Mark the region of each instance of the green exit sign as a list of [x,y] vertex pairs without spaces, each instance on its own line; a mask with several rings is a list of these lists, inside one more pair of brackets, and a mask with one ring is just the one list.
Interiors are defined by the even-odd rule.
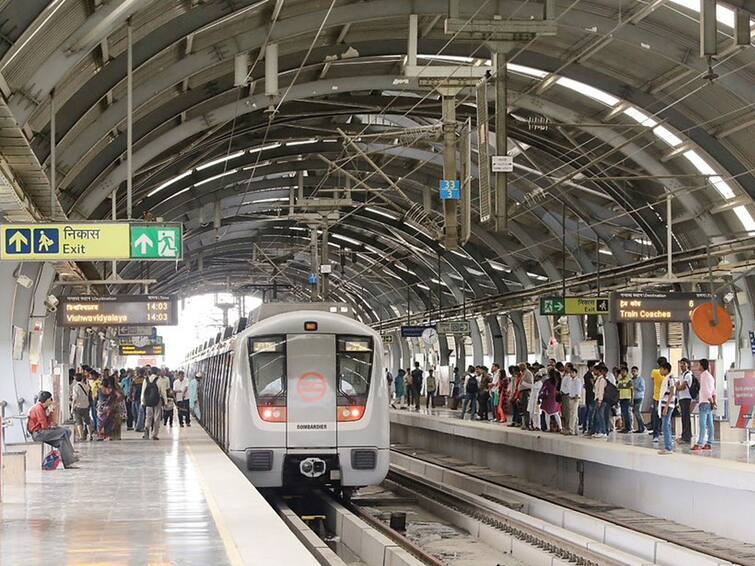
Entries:
[[178,225],[171,225],[152,224],[148,225],[132,225],[130,233],[130,253],[132,259],[144,259],[179,260],[183,257],[182,234],[182,227]]

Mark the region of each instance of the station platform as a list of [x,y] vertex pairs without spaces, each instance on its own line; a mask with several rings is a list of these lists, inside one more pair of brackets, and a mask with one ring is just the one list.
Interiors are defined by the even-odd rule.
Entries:
[[443,408],[427,410],[391,410],[391,442],[441,453],[533,482],[705,530],[755,545],[755,535],[749,510],[755,507],[755,460],[745,445],[719,445],[712,454],[692,454],[688,448],[681,448],[673,455],[661,456],[648,434],[611,434],[608,441],[554,433],[532,432],[492,422],[461,420],[458,411]]
[[241,472],[199,426],[180,428],[176,425],[171,429],[162,428],[160,441],[142,440],[140,433],[124,431],[121,441],[77,443],[81,459],[76,470],[28,471],[25,485],[5,485],[0,506],[0,565],[19,565],[153,564],[230,566],[275,563],[315,566],[317,562]]

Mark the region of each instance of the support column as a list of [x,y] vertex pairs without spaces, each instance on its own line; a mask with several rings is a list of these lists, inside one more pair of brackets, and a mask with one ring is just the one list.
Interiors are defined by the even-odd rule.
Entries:
[[133,32],[131,18],[127,19],[127,180],[127,219],[131,220],[133,211],[132,205],[133,163],[132,155],[133,151]]
[[394,339],[389,348],[390,356],[390,370],[395,379],[399,369],[402,367],[402,356],[401,345],[400,332],[394,332],[389,334]]
[[[310,229],[310,233],[311,241],[310,239],[311,255],[311,273],[316,276],[319,271],[317,267],[318,263],[318,252],[317,229],[314,225]],[[316,301],[318,297],[318,283],[311,284],[311,297],[312,301]]]
[[483,364],[484,357],[483,354],[483,348],[482,337],[476,319],[472,319],[470,325],[471,329],[472,351],[473,365],[479,365]]
[[[494,53],[494,62],[496,71],[495,88],[495,104],[496,112],[495,116],[496,154],[501,157],[507,154],[507,59],[506,53],[498,51]],[[495,173],[496,185],[494,204],[494,225],[496,231],[507,231],[508,215],[508,200],[507,196],[508,184],[508,173]]]
[[455,335],[454,337],[455,351],[456,365],[459,369],[460,373],[463,374],[466,370],[467,365],[466,362],[466,355],[465,336],[461,335]]
[[493,362],[498,362],[503,368],[505,364],[505,345],[503,340],[503,336],[498,318],[494,315],[487,316],[486,320],[490,334],[490,339],[492,346],[491,355],[492,353]]
[[[323,230],[321,241],[321,251],[320,266],[329,265],[329,236],[328,229],[326,226]],[[322,273],[322,266],[318,271],[320,274],[322,301],[329,301],[329,281],[330,273]]]
[[602,321],[603,345],[603,360],[609,369],[620,364],[620,347],[617,323],[613,322],[609,322],[606,317],[601,317]]
[[[640,361],[639,365],[640,373],[645,382],[646,392],[653,391],[653,383],[650,377],[652,371],[657,365],[657,359],[659,356],[658,342],[655,325],[654,323],[638,323],[640,351]],[[650,408],[652,404],[652,394],[646,394],[643,401],[643,409],[646,410]]]
[[[443,171],[444,179],[453,181],[457,180],[456,145],[456,103],[455,90],[446,92],[442,90],[442,114],[444,138],[444,166]],[[449,251],[458,248],[458,234],[457,201],[453,199],[443,199],[443,204],[445,223],[445,246]]]
[[586,360],[582,360],[579,351],[579,344],[584,340],[584,336],[581,316],[567,316],[570,336],[571,351],[570,354],[571,361],[574,363],[586,362]]
[[523,322],[523,316],[521,311],[514,311],[509,315],[512,322],[515,338],[515,350],[517,363],[522,362],[526,362],[528,359],[528,350],[526,334]]
[[439,366],[449,366],[450,349],[449,349],[447,336],[445,335],[438,334],[439,346]]

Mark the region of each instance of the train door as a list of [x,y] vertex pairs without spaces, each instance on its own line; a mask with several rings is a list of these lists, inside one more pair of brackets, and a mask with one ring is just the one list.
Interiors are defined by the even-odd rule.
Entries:
[[287,446],[293,448],[299,447],[316,448],[336,447],[336,399],[335,336],[324,334],[309,334],[307,335],[288,335],[287,352],[287,373],[288,379],[287,402]]

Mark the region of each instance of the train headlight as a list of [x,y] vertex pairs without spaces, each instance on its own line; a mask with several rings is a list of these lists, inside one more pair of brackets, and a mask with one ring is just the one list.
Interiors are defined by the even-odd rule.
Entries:
[[258,412],[260,417],[263,421],[270,422],[286,422],[287,418],[287,412],[286,407],[276,406],[258,406]]
[[337,410],[337,422],[351,422],[359,420],[363,417],[365,410],[365,406],[358,405],[360,406],[339,406]]

